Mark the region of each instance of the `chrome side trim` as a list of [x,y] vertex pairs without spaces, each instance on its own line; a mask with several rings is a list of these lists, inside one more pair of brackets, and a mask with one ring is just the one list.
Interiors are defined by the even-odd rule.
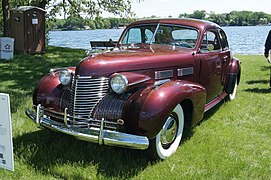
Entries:
[[[26,110],[26,115],[35,122],[39,125],[52,130],[55,131],[64,133],[73,136],[78,139],[94,143],[102,144],[112,146],[124,147],[127,148],[143,150],[148,148],[149,144],[148,138],[144,136],[141,136],[124,133],[115,131],[107,130],[103,129],[103,125],[102,124],[100,128],[91,127],[93,128],[82,128],[71,125],[68,126],[62,123],[57,122],[50,119],[44,116],[38,116],[38,111],[34,111],[30,109]],[[104,119],[101,121],[104,122]]]
[[152,78],[145,78],[145,79],[138,81],[128,84],[128,86],[132,86],[138,84],[145,82],[151,79]]
[[165,83],[170,81],[170,79],[166,79],[164,80],[160,80],[155,82],[154,85],[155,86],[159,86]]
[[183,76],[190,75],[194,74],[194,67],[189,67],[187,68],[182,68],[177,70],[178,72],[178,76]]
[[165,70],[163,71],[155,71],[155,79],[160,79],[169,78],[173,77],[173,70]]

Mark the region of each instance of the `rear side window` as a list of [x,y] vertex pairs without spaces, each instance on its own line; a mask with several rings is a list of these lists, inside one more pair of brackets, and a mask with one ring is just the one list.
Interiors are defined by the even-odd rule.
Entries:
[[228,50],[229,48],[229,47],[226,34],[225,33],[221,28],[219,31],[219,32],[221,40],[221,45],[223,50]]
[[201,43],[201,47],[200,47],[202,51],[215,51],[221,49],[221,46],[219,40],[220,38],[217,31],[215,30],[207,30]]

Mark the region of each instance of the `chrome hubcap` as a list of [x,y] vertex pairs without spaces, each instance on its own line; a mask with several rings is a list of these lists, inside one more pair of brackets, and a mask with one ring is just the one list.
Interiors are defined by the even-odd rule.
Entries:
[[161,135],[160,137],[162,145],[164,148],[168,148],[169,145],[175,140],[177,132],[177,122],[173,115],[169,116],[161,131]]

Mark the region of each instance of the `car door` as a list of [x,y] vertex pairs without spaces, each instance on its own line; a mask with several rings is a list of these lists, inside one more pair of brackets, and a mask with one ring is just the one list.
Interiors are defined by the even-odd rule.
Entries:
[[218,32],[217,29],[213,28],[205,31],[204,36],[201,42],[200,49],[197,57],[200,62],[200,64],[199,83],[203,85],[206,89],[207,91],[207,102],[209,102],[216,98],[218,95],[222,93],[224,87],[222,81],[221,83],[222,77],[222,71],[223,61],[222,59],[223,55],[221,46],[220,41],[220,37]]
[[225,86],[227,82],[226,83],[227,68],[229,65],[231,57],[231,55],[228,43],[226,34],[225,33],[222,29],[218,29],[218,31],[220,39],[219,39],[220,41],[222,50],[220,55],[222,60],[222,68],[221,83]]

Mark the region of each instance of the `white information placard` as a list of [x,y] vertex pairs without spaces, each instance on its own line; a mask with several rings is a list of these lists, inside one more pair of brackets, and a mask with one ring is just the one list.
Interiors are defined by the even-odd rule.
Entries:
[[32,19],[32,23],[33,25],[37,25],[38,23],[38,19]]
[[8,169],[9,170],[14,171],[14,166],[13,151],[12,134],[11,119],[10,108],[10,104],[9,95],[7,94],[0,93],[0,168]]

